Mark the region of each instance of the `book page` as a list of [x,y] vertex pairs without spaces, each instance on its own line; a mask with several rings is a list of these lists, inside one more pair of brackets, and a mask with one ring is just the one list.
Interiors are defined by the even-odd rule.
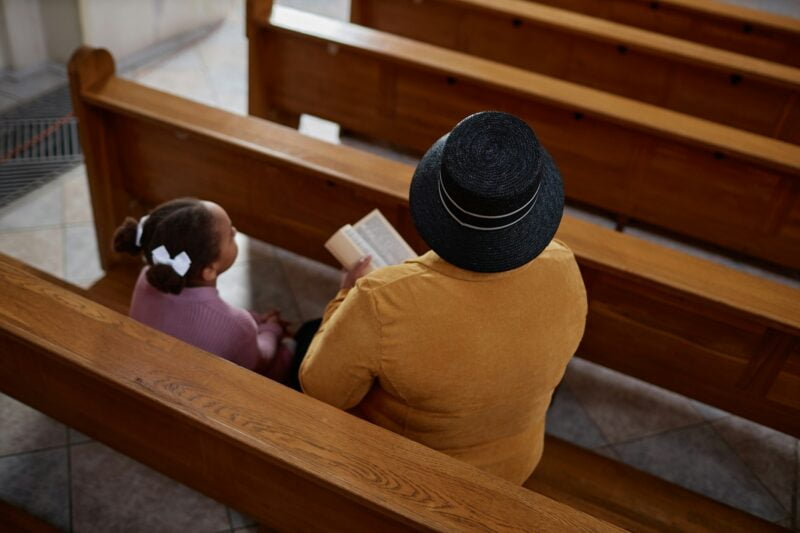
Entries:
[[[375,209],[355,224],[353,228],[367,245],[370,248],[376,252],[373,256],[373,263],[376,267],[381,266],[400,264],[409,259],[417,257],[417,255],[396,230],[386,219],[379,210]],[[381,264],[376,264],[378,257]]]
[[350,224],[344,226],[326,241],[325,248],[348,270],[352,269],[356,264],[360,258],[366,255],[373,255],[373,260],[367,270],[368,273],[378,267],[374,258],[376,254]]

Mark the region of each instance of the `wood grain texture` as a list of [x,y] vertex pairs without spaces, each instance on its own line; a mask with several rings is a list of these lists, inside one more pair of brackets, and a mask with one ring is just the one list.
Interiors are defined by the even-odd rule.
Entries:
[[[568,217],[564,217],[558,235],[574,250],[586,282],[590,301],[587,332],[579,354],[609,367],[800,437],[800,388],[792,386],[800,380],[797,351],[789,341],[800,336],[800,291]],[[336,260],[324,251],[323,242],[340,227],[378,207],[419,253],[426,249],[409,218],[407,192],[414,168],[360,151],[307,137],[293,130],[255,118],[238,116],[157,91],[112,76],[101,86],[81,92],[83,104],[101,113],[112,136],[125,150],[117,155],[129,194],[150,206],[187,193],[224,204],[237,226],[250,235],[336,266]],[[106,287],[124,286],[106,282]]]
[[654,2],[647,0],[528,0],[540,4],[548,5],[614,21],[652,31],[662,33],[735,52],[789,65],[800,66],[800,22],[796,18],[786,17],[760,10],[751,9],[715,0],[661,0]]
[[188,485],[250,514],[262,523],[279,529],[327,531],[473,530],[490,531],[612,531],[615,527],[396,435],[188,345],[20,269],[0,258],[0,351],[0,389]]
[[779,527],[632,468],[620,462],[604,457],[553,437],[547,439],[543,459],[532,476],[526,482],[524,486],[632,531],[645,532],[679,531],[685,532],[726,531],[730,532],[783,531]]
[[354,0],[351,20],[358,24],[562,79],[796,144],[800,139],[783,119],[794,112],[800,90],[800,69],[726,51],[601,19],[520,0],[428,0],[422,3],[411,0]]
[[344,128],[422,152],[463,117],[480,110],[495,109],[514,113],[530,123],[561,169],[568,198],[786,266],[800,268],[800,147],[560,80],[363,27],[276,7],[269,24],[259,30],[270,43],[271,64],[269,87],[250,86],[250,92],[270,91],[271,106],[294,114],[309,113],[340,123]]

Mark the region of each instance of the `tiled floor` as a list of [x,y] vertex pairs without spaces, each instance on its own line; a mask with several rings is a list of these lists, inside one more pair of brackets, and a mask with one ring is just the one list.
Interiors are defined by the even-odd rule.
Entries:
[[[798,482],[800,475],[800,446],[796,439],[579,359],[574,359],[556,395],[548,417],[548,432],[790,528],[800,529]],[[177,483],[89,438],[6,396],[0,395],[0,498],[23,507],[64,530],[81,531],[255,531],[252,520]],[[84,287],[101,276],[84,167],[79,167],[0,212],[0,251]],[[240,256],[235,266],[220,279],[221,294],[233,304],[263,310],[279,307],[290,320],[298,322],[318,316],[338,286],[339,273],[334,269],[240,235]],[[241,13],[237,12],[219,29],[199,43],[169,57],[123,74],[137,81],[238,113],[246,112],[246,52]],[[331,141],[347,143],[412,163],[415,159],[356,139],[339,139],[337,126],[305,116],[300,129]],[[280,3],[311,7],[329,16],[347,16],[347,0],[286,0]],[[695,249],[689,251],[796,286],[798,282],[711,252]],[[637,227],[629,232],[686,250],[686,246]],[[614,223],[602,215],[573,209],[569,212],[607,226]]]

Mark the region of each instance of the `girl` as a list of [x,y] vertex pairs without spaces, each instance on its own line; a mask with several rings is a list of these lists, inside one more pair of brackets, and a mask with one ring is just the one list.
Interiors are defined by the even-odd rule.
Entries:
[[130,315],[134,319],[186,342],[281,382],[293,381],[290,375],[293,353],[293,341],[287,337],[286,325],[277,312],[259,315],[229,305],[220,298],[216,285],[217,278],[232,266],[238,254],[238,248],[235,240],[236,230],[225,210],[215,203],[184,197],[162,204],[138,221],[129,216],[115,232],[113,250],[134,255],[142,254],[147,265],[141,271],[133,293]]

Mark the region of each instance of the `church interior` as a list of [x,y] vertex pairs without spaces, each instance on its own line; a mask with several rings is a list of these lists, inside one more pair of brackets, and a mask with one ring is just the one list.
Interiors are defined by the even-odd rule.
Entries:
[[[468,530],[566,531],[800,531],[800,3],[796,0],[266,0],[1,0],[0,159],[0,531],[173,532]],[[109,247],[123,217],[140,217],[157,204],[189,195],[224,205],[237,229],[238,259],[219,281],[219,294],[230,304],[262,313],[276,308],[293,327],[321,316],[340,286],[341,267],[322,245],[330,234],[378,207],[417,253],[426,250],[408,214],[408,184],[425,148],[467,114],[487,109],[508,110],[530,123],[565,175],[566,207],[557,236],[573,250],[588,291],[587,331],[549,405],[543,460],[520,487],[142,326],[126,316],[140,263],[122,258]]]

